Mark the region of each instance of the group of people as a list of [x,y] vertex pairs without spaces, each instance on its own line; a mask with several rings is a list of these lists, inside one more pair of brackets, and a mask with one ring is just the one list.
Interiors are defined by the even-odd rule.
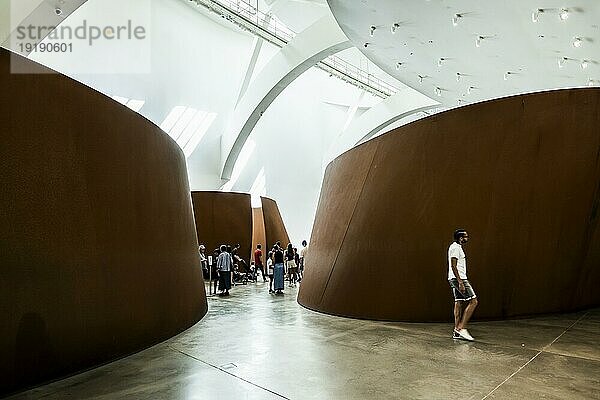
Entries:
[[247,264],[239,255],[240,244],[233,246],[224,244],[213,251],[212,258],[212,262],[209,262],[205,247],[202,243],[199,247],[199,254],[203,272],[204,278],[209,280],[209,294],[213,294],[213,284],[214,286],[214,293],[217,294],[217,288],[219,291],[218,296],[229,296],[229,291],[235,278],[236,274],[241,274],[241,271],[248,269]]
[[213,251],[213,262],[209,262],[205,246],[201,244],[199,248],[200,259],[205,279],[209,280],[209,294],[212,294],[214,284],[214,293],[220,296],[228,296],[236,274],[241,274],[247,269],[255,281],[259,270],[265,283],[269,277],[269,293],[282,294],[284,289],[284,281],[287,274],[290,287],[295,287],[302,279],[304,268],[304,260],[307,249],[307,243],[304,239],[300,252],[289,243],[284,250],[281,246],[280,240],[276,242],[268,253],[266,259],[266,269],[263,260],[262,244],[258,244],[254,254],[254,259],[250,269],[246,263],[238,254],[240,244],[233,247],[229,245],[222,245]]
[[[267,254],[266,263],[266,269],[269,279],[269,293],[282,294],[284,289],[284,282],[286,274],[290,287],[295,287],[302,279],[304,268],[304,262],[307,249],[307,242],[303,239],[302,244],[303,247],[300,252],[290,242],[284,250],[281,246],[281,244],[278,240]],[[262,260],[263,253],[261,244],[258,244],[254,254],[254,260],[255,270],[260,270],[263,276],[263,280],[266,281],[265,270]]]
[[[478,304],[477,296],[467,277],[466,256],[462,246],[470,240],[467,231],[463,229],[457,229],[454,233],[452,242],[448,249],[448,273],[447,278],[455,300],[454,311],[455,324],[452,334],[453,339],[475,340],[465,328]],[[262,245],[258,244],[254,253],[254,257],[252,273],[255,277],[260,269],[264,281],[269,277],[269,293],[278,294],[283,294],[285,277],[287,275],[290,287],[296,286],[302,279],[304,271],[304,262],[307,249],[307,243],[304,239],[300,252],[289,243],[285,249],[281,247],[281,243],[278,240],[267,254],[266,263],[266,270],[263,261]],[[223,245],[213,251],[213,256],[216,262],[208,263],[204,245],[199,246],[200,258],[205,277],[210,279],[210,294],[213,286],[216,294],[218,285],[219,295],[228,297],[232,284],[232,273],[239,269],[245,263],[238,254],[239,244],[234,247]],[[212,268],[209,273],[208,267]]]

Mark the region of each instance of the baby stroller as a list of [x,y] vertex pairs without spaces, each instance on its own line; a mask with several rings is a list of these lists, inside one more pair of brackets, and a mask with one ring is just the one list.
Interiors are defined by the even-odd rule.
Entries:
[[250,274],[241,272],[240,273],[238,264],[234,264],[233,269],[233,283],[235,284],[240,283],[244,285],[248,283],[248,282],[251,278]]

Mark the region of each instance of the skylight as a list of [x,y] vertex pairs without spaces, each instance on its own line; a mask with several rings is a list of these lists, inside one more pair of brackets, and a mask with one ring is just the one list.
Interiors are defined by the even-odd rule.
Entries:
[[143,100],[134,99],[130,99],[125,97],[113,95],[112,98],[122,104],[126,106],[136,112],[139,112],[146,102]]
[[222,186],[221,191],[227,192],[231,191],[231,190],[239,178],[242,172],[250,158],[256,146],[255,142],[249,138],[244,145],[236,162],[230,180]]
[[266,196],[266,179],[264,170],[264,166],[258,174],[250,190],[251,198],[251,208],[262,208],[261,196]]
[[175,106],[160,125],[161,129],[171,136],[183,150],[186,158],[192,154],[216,118],[217,114],[205,111],[197,110],[191,107],[181,106]]

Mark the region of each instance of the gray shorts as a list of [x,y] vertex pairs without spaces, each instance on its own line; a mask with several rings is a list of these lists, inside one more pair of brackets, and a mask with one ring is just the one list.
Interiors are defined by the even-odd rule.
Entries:
[[452,289],[455,301],[468,301],[472,299],[477,297],[475,292],[468,280],[464,279],[462,281],[465,288],[465,292],[460,292],[459,287],[458,280],[455,278],[448,280],[449,284]]

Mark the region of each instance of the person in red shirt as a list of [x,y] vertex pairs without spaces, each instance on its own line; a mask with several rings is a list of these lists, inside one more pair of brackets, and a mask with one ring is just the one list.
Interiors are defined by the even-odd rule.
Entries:
[[260,268],[264,283],[265,282],[267,281],[262,261],[262,252],[261,248],[262,248],[261,244],[257,244],[257,248],[254,253],[255,274]]

